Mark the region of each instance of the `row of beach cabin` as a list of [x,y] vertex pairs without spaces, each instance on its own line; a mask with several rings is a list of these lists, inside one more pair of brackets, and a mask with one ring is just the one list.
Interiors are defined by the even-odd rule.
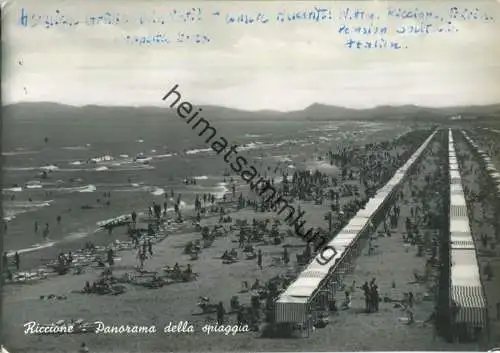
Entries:
[[[473,148],[476,153],[478,154],[482,161],[485,166],[487,173],[489,174],[495,185],[497,195],[500,197],[500,173],[495,167],[491,159],[485,151],[479,148],[479,146],[469,137],[465,131],[462,131],[462,133],[465,138],[470,144]],[[499,132],[498,130],[492,130]]]
[[376,230],[376,226],[384,219],[387,210],[396,196],[404,178],[412,169],[423,152],[427,147],[437,131],[434,131],[403,166],[399,168],[390,181],[383,187],[369,201],[331,241],[328,245],[336,249],[336,255],[325,264],[323,258],[320,253],[300,274],[280,296],[276,302],[276,323],[291,329],[300,328],[308,331],[312,323],[321,312],[333,301],[336,291],[347,274],[354,269],[355,260],[360,254],[371,234]]
[[476,249],[469,222],[469,216],[455,149],[452,131],[449,129],[449,164],[450,186],[450,215],[449,219],[450,241],[450,322],[455,339],[471,338],[476,339],[486,326],[486,303],[480,277],[480,268],[478,263]]

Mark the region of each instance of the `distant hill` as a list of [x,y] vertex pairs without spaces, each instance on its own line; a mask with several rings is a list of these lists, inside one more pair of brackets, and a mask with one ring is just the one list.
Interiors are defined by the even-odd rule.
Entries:
[[[286,112],[269,110],[253,111],[245,111],[231,108],[215,106],[200,106],[203,111],[200,115],[209,120],[224,119],[251,119],[255,120],[268,119],[302,119],[318,121],[339,120],[396,120],[427,121],[431,120],[446,121],[452,116],[461,115],[463,119],[500,119],[500,104],[484,106],[471,106],[440,108],[422,107],[413,105],[395,106],[380,106],[369,109],[353,109],[315,103],[302,110]],[[164,118],[170,116],[175,116],[175,112],[167,106],[163,107],[122,107],[90,105],[81,107],[77,107],[53,103],[43,102],[41,103],[24,103],[14,104],[2,107],[2,114],[4,118],[34,119],[41,118],[95,118],[122,119],[126,120],[136,118]]]
[[403,119],[414,120],[444,120],[456,115],[461,115],[463,119],[495,117],[500,118],[500,104],[495,105],[481,106],[452,107],[442,108],[422,107],[413,105],[395,106],[380,106],[369,109],[352,109],[315,103],[303,110],[286,113],[289,116],[305,116],[310,120],[384,120],[388,119],[393,120],[399,120]]

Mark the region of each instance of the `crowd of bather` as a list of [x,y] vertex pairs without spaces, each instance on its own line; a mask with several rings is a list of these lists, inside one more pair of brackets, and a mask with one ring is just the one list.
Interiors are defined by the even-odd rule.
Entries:
[[[218,201],[213,194],[201,194],[195,198],[195,211],[190,224],[182,213],[181,206],[182,195],[171,190],[162,205],[153,201],[147,209],[146,217],[147,229],[138,228],[140,215],[135,211],[130,214],[130,222],[126,223],[132,249],[137,249],[137,268],[135,273],[124,278],[114,278],[113,273],[115,249],[86,249],[86,251],[101,254],[97,264],[104,268],[102,276],[93,283],[86,282],[82,293],[120,294],[125,291],[124,286],[116,287],[117,283],[143,285],[154,289],[169,284],[196,280],[197,276],[190,264],[167,266],[158,271],[146,271],[148,259],[156,256],[153,245],[162,239],[158,237],[159,232],[172,222],[194,227],[200,234],[199,239],[187,243],[183,251],[191,256],[192,261],[198,260],[201,252],[222,237],[234,237],[238,247],[225,249],[221,255],[221,265],[229,265],[244,260],[260,269],[273,265],[282,266],[288,273],[260,284],[258,279],[243,280],[242,291],[252,292],[250,304],[243,306],[235,295],[229,305],[230,311],[225,310],[223,301],[204,297],[197,306],[215,310],[219,324],[227,322],[229,313],[235,313],[238,324],[248,322],[256,330],[262,321],[273,322],[274,301],[294,279],[301,267],[309,262],[315,254],[308,242],[293,261],[286,238],[295,236],[286,223],[270,215],[264,215],[264,220],[259,214],[276,210],[276,204],[251,194],[236,194],[236,187]],[[329,151],[317,158],[337,167],[337,173],[319,171],[299,170],[289,175],[286,168],[276,170],[283,175],[280,183],[269,177],[263,185],[257,187],[257,191],[270,185],[291,202],[300,203],[313,202],[320,205],[326,205],[325,211],[329,221],[328,230],[323,231],[332,238],[370,198],[416,150],[431,133],[427,130],[416,130],[389,142],[372,143],[362,146],[342,147],[335,151]],[[406,220],[408,242],[417,246],[422,244],[423,236],[418,228],[436,226],[435,222],[441,223],[439,201],[435,201],[431,209],[429,199],[423,198],[424,193],[436,190],[436,181],[446,183],[442,169],[438,168],[422,187],[413,184],[411,196],[416,198],[420,206],[412,208],[412,215]],[[377,312],[380,300],[379,289],[373,280],[362,287],[366,298],[366,311]],[[383,236],[389,236],[400,220],[399,205],[392,207],[384,224]],[[283,255],[269,260],[259,247],[270,245],[280,247]],[[253,220],[239,218],[230,214],[245,208],[258,212]],[[209,226],[201,224],[205,216],[218,217],[218,222]],[[65,267],[71,264],[67,255],[58,258]],[[346,295],[344,308],[350,308],[350,291],[345,291]],[[167,211],[172,199],[174,212],[170,217]],[[405,196],[401,193],[397,200],[402,203]],[[248,281],[254,281],[250,287]]]

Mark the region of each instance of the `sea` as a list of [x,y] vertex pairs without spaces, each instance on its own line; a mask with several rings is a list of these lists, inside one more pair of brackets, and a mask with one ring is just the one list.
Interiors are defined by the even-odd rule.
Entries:
[[[192,209],[196,195],[213,194],[218,198],[231,191],[231,182],[241,186],[242,182],[238,175],[232,174],[222,155],[216,155],[202,137],[183,121],[159,117],[109,118],[104,117],[68,118],[13,116],[3,120],[2,152],[3,158],[3,214],[7,227],[4,237],[4,250],[11,254],[16,251],[21,253],[34,252],[49,247],[55,247],[105,233],[97,227],[97,222],[133,212],[147,212],[147,208],[154,201],[162,205],[166,200],[168,208],[172,208],[177,197],[181,195],[181,213]],[[223,136],[232,144],[239,145],[238,154],[244,156],[261,174],[279,178],[284,171],[290,175],[298,168],[303,168],[323,153],[350,144],[362,144],[392,138],[409,130],[408,124],[377,122],[315,122],[304,119],[282,121],[277,118],[273,120],[248,120],[214,119],[211,123],[217,130],[217,136]],[[50,230],[48,241],[42,240],[42,230],[47,222]],[[196,184],[185,185],[185,178],[196,179]],[[61,219],[60,225],[55,221],[59,215]],[[40,227],[35,233],[35,221]],[[110,198],[105,197],[104,193],[112,193]]]

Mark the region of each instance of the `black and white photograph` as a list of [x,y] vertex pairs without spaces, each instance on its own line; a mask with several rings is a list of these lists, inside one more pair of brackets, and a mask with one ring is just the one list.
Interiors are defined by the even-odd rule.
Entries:
[[2,2],[1,213],[2,261],[0,341],[2,353],[297,352],[420,351],[494,351],[500,347],[500,11],[500,1],[271,1],[7,0]]

